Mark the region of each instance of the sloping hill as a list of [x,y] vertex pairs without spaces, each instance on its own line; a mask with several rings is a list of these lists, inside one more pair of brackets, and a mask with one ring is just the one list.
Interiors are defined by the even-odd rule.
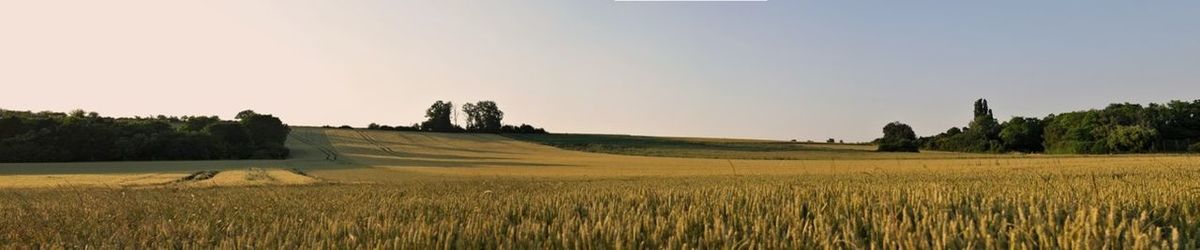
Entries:
[[[908,157],[886,157],[893,154],[880,154],[869,157],[840,157],[826,158],[810,157],[800,160],[770,160],[658,157],[596,153],[562,149],[499,135],[326,129],[307,131],[316,134],[324,134],[331,148],[335,149],[343,160],[362,167],[325,168],[309,171],[326,179],[348,181],[393,182],[440,176],[476,176],[493,177],[508,176],[564,178],[658,176],[775,175],[821,174],[853,172],[874,173],[891,173],[938,170],[948,173],[978,171],[974,168],[985,169],[1056,166],[1121,166],[1148,160],[1187,161],[1183,158],[1158,156],[1094,157],[1062,157],[999,155],[968,155],[936,153],[908,154]],[[807,152],[827,154],[827,150],[785,151],[786,155]],[[860,150],[855,150],[850,156],[873,154]]]
[[[230,176],[252,176],[240,173],[260,169],[272,173],[283,173],[294,168],[322,182],[347,183],[371,182],[386,183],[449,177],[505,177],[566,178],[681,176],[804,175],[855,172],[867,174],[884,174],[935,170],[945,173],[1052,166],[1067,168],[1075,166],[1121,166],[1152,161],[1172,162],[1189,161],[1186,157],[1155,155],[1065,157],[984,155],[973,158],[949,158],[936,154],[909,154],[902,157],[850,149],[825,150],[749,151],[753,153],[790,155],[794,160],[735,159],[658,157],[587,152],[564,149],[499,135],[380,131],[295,127],[287,142],[293,157],[285,160],[116,162],[0,164],[0,187],[113,186],[149,186],[170,184],[199,171],[230,171],[221,180],[222,185],[240,185],[241,181],[230,182],[228,178],[245,179],[245,183],[275,184]],[[673,149],[678,153],[699,154],[711,149],[690,149],[685,147]],[[759,143],[737,140],[720,140],[719,143]],[[830,153],[846,155],[828,157]]]
[[781,141],[715,138],[656,137],[646,136],[588,134],[512,134],[505,137],[572,150],[601,153],[647,156],[723,159],[795,160],[822,160],[837,159],[844,160],[867,159],[898,159],[939,158],[989,158],[998,156],[993,155],[947,152],[900,153],[884,152],[875,152],[876,146],[870,145],[822,143],[802,143]]
[[[223,177],[223,185],[237,185],[235,181],[229,181],[228,176],[236,175],[254,169],[268,169],[272,173],[278,173],[282,169],[307,169],[305,170],[355,167],[346,161],[330,157],[332,148],[321,130],[300,128],[288,136],[287,147],[291,149],[292,157],[286,160],[228,160],[206,161],[145,161],[46,163],[10,163],[0,164],[0,187],[48,187],[71,186],[148,186],[172,184],[191,174],[201,171],[228,171]],[[280,174],[274,174],[283,178],[304,178]],[[253,182],[252,178],[243,178],[249,183]]]

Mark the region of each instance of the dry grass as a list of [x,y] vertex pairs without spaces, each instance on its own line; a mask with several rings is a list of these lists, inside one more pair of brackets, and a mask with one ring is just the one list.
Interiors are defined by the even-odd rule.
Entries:
[[[543,145],[514,140],[495,135],[485,135],[337,130],[325,130],[330,142],[344,157],[358,164],[389,170],[425,174],[464,176],[567,177],[691,176],[833,174],[879,172],[888,173],[909,173],[913,172],[940,173],[965,172],[993,169],[1015,169],[1053,167],[1057,169],[1114,167],[1152,165],[1157,166],[1192,164],[1200,159],[1185,155],[1066,156],[1033,156],[1006,155],[990,158],[939,158],[942,153],[921,153],[915,158],[823,159],[805,160],[752,160],[650,157],[591,153],[565,150]],[[327,168],[311,171],[319,175],[348,170],[350,168]],[[381,173],[373,171],[351,170],[364,175],[375,175]],[[353,180],[353,175],[332,178]]]
[[181,173],[171,174],[167,173],[161,174],[149,173],[151,174],[65,174],[43,175],[10,175],[0,176],[0,188],[24,188],[41,187],[45,188],[56,187],[91,186],[134,186],[157,185],[169,184],[187,175]]
[[318,180],[308,176],[300,175],[291,171],[279,169],[271,169],[252,168],[241,170],[221,171],[216,175],[209,179],[191,182],[181,183],[184,185],[192,187],[236,186],[275,185],[298,185],[313,184],[319,182]]
[[[596,154],[570,151],[488,135],[439,134],[299,129],[296,136],[303,136],[297,158],[250,171],[247,166],[230,166],[212,179],[265,180],[307,176],[279,169],[296,167],[324,182],[309,185],[213,187],[170,185],[158,188],[33,188],[0,190],[0,235],[1,247],[90,248],[785,248],[895,248],[918,249],[959,248],[1139,248],[1194,249],[1200,246],[1200,159],[1185,155],[944,159],[803,160],[793,161],[662,158]],[[117,175],[151,176],[155,173],[121,173]]]
[[981,173],[877,175],[714,177],[642,177],[615,179],[477,178],[411,181],[403,185],[326,185],[287,187],[276,186],[198,189],[50,189],[0,193],[0,233],[0,241],[14,246],[180,248],[210,247],[225,248],[619,248],[916,248],[1152,248],[1188,249],[1200,246],[1200,205],[1193,187],[1200,185],[1197,172],[1109,170],[1103,171],[1074,171],[1028,170],[1020,172],[986,171]]

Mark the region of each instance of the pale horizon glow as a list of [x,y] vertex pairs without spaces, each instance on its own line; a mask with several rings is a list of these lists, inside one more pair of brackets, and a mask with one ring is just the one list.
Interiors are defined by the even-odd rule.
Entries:
[[939,1],[794,1],[641,3],[625,1],[177,1],[113,1],[4,1],[0,10],[0,108],[16,110],[90,110],[107,116],[218,115],[228,119],[243,108],[274,114],[293,125],[406,125],[422,121],[424,109],[437,99],[461,103],[493,99],[506,113],[505,124],[529,123],[556,132],[779,139],[868,141],[881,135],[881,126],[892,121],[906,122],[924,136],[968,123],[973,99],[987,98],[1000,119],[1100,108],[1115,102],[1146,103],[1200,99],[1200,2],[1048,1],[956,2]]

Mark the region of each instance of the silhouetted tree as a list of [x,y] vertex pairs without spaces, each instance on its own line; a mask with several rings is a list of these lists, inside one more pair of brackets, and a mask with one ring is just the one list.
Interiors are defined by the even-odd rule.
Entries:
[[1044,150],[1043,144],[1043,127],[1040,120],[1036,118],[1013,117],[1011,120],[1003,124],[1002,129],[999,135],[1005,149],[1009,151],[1025,152],[1027,153],[1036,152],[1040,152]]
[[505,125],[500,129],[499,133],[508,133],[529,134],[543,134],[548,133],[544,129],[535,127],[527,124],[523,124],[519,126]]
[[221,122],[212,124],[205,128],[205,132],[213,136],[218,142],[215,148],[220,155],[231,156],[236,159],[241,159],[248,158],[253,155],[252,149],[253,149],[252,141],[242,124],[234,122]]
[[466,103],[463,107],[463,112],[468,116],[467,121],[466,130],[473,132],[487,132],[491,133],[500,132],[502,128],[502,121],[504,113],[499,109],[495,102],[491,101],[481,101],[474,104]]
[[994,140],[999,139],[1000,125],[997,119],[993,115],[992,108],[991,110],[986,99],[980,99],[975,102],[974,120],[969,125],[970,130],[974,133],[979,133],[979,136],[986,140]]
[[450,102],[445,102],[438,100],[426,111],[426,116],[427,120],[421,124],[421,130],[439,132],[455,132],[460,129],[453,125],[451,118],[451,115],[453,111],[453,104]]
[[220,122],[220,118],[216,116],[195,116],[193,117],[184,117],[183,121],[184,123],[181,129],[185,131],[197,132],[202,130],[209,125],[215,123]]
[[254,158],[286,158],[290,152],[284,145],[291,128],[285,124],[279,119],[271,115],[252,114],[242,118],[241,123],[244,127],[254,146],[254,149],[252,154]]
[[880,140],[878,151],[887,152],[918,152],[917,138],[911,127],[898,121],[887,124],[883,129],[884,136]]
[[251,110],[244,110],[236,114],[235,119],[240,120],[244,119],[251,116],[257,115],[257,113],[255,111]]
[[999,152],[1004,150],[1004,145],[1000,138],[1000,134],[1002,127],[994,117],[992,110],[985,99],[978,99],[974,104],[974,116],[968,126],[962,129],[953,128],[944,133],[939,134],[931,137],[924,137],[919,139],[919,143],[924,147],[930,149],[949,151],[974,152]]
[[[68,113],[40,112],[20,112],[0,110],[0,162],[45,162],[135,160],[194,160],[217,159],[277,158],[286,157],[286,148],[282,146],[287,134],[286,126],[270,115],[257,115],[242,121],[254,129],[254,135],[260,143],[255,143],[249,129],[241,123],[221,121],[216,117],[186,117],[182,119],[160,115],[152,117],[118,118],[101,117],[98,113],[79,110]],[[259,128],[275,128],[275,131],[263,130]],[[261,126],[272,123],[276,126]]]

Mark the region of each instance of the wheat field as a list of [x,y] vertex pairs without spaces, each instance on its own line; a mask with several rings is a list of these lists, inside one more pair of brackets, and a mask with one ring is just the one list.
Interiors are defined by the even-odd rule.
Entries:
[[[494,135],[447,134],[299,128],[288,142],[296,157],[283,161],[0,164],[0,183],[32,178],[34,183],[0,187],[0,244],[10,248],[671,248],[932,249],[1125,248],[1195,249],[1200,246],[1200,159],[1190,155],[945,157],[934,153],[902,158],[779,160],[677,158],[600,154],[565,150]],[[207,185],[177,180],[202,169],[221,171],[210,179],[223,185]],[[137,176],[152,180],[129,184]]]

